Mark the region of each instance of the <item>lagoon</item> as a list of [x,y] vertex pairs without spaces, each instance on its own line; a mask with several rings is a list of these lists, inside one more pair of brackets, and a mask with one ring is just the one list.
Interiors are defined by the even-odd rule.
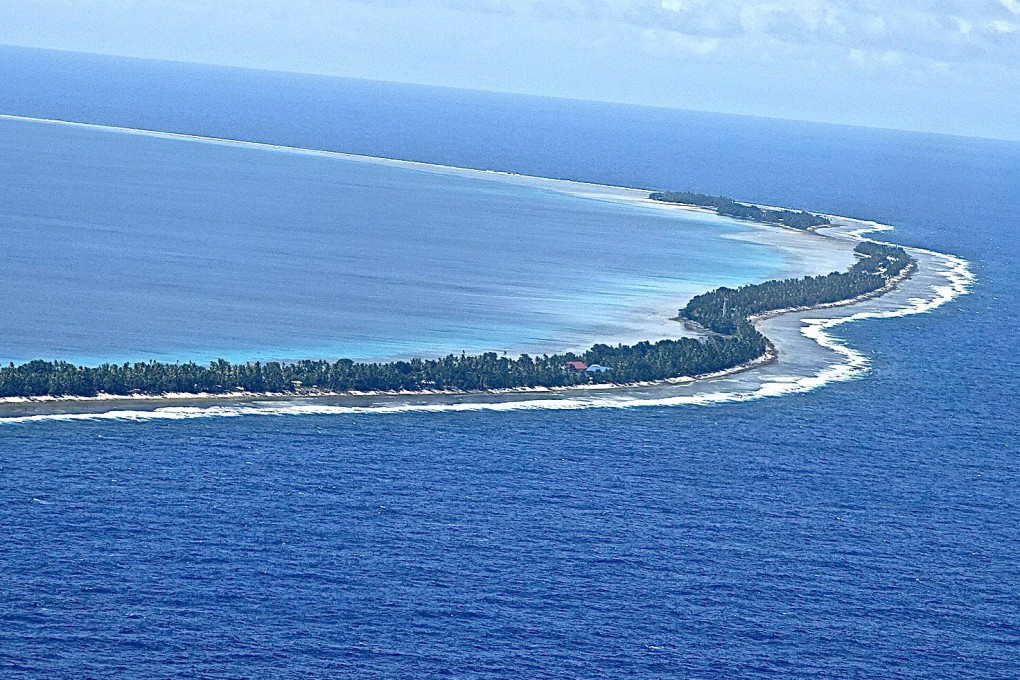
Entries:
[[[835,342],[856,352],[857,379],[773,397],[704,406],[685,398],[602,401],[567,399],[532,407],[478,408],[360,410],[322,405],[265,405],[274,415],[224,406],[218,418],[173,408],[150,420],[133,414],[9,423],[0,428],[0,523],[8,530],[0,555],[0,657],[10,674],[46,677],[128,675],[403,677],[437,675],[480,677],[837,677],[847,668],[861,678],[1012,677],[1020,631],[1020,465],[1016,329],[1020,323],[1017,222],[1018,144],[673,111],[0,49],[5,79],[0,110],[11,113],[222,136],[648,188],[682,188],[877,220],[897,226],[887,240],[957,255],[974,264],[973,292],[920,315],[853,322],[828,329]],[[7,167],[31,168],[9,151],[20,143],[4,125],[1,197],[24,185]],[[805,337],[782,318],[771,320],[766,333],[794,350]],[[897,313],[916,293],[905,287],[875,302],[875,314]],[[57,265],[38,263],[25,274],[61,275]],[[3,271],[19,265],[5,239]],[[47,321],[21,311],[33,328]],[[791,368],[777,364],[773,384]]]
[[373,360],[464,351],[550,352],[584,347],[595,341],[627,341],[681,333],[667,319],[691,296],[717,286],[750,283],[818,266],[811,244],[765,243],[753,227],[711,215],[646,207],[569,183],[534,184],[515,177],[265,147],[253,148],[8,118],[0,120],[0,141],[6,162],[0,172],[0,232],[8,252],[0,277],[7,294],[1,344],[4,362],[53,357],[83,363],[153,359],[166,360],[347,358]]

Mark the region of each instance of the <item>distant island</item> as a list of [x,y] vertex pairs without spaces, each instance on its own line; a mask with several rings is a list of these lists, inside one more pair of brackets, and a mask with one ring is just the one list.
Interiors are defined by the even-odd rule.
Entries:
[[[86,367],[62,361],[36,361],[0,368],[0,397],[76,397],[184,394],[276,393],[300,395],[370,391],[390,392],[465,391],[568,387],[589,384],[630,384],[698,376],[736,369],[769,359],[775,353],[769,341],[751,323],[755,316],[778,311],[848,302],[881,292],[909,273],[914,261],[902,248],[862,241],[855,249],[858,259],[847,271],[794,279],[776,280],[734,288],[723,287],[690,299],[677,318],[701,329],[705,337],[611,346],[598,343],[585,352],[510,358],[491,352],[478,355],[452,354],[442,358],[370,363],[345,359],[236,363],[218,360],[207,365],[151,361]],[[651,199],[713,208],[721,215],[802,229],[830,224],[828,219],[810,212],[762,208],[725,198],[688,193],[651,193]]]
[[762,207],[753,204],[736,201],[732,198],[687,192],[656,192],[649,195],[652,200],[714,209],[716,213],[722,216],[800,229],[809,229],[821,226],[830,226],[832,221],[826,217],[805,211]]

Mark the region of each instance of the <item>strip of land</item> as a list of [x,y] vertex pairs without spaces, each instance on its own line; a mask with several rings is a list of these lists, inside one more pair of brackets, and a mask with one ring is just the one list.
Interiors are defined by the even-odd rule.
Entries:
[[899,247],[863,242],[857,246],[858,261],[846,272],[761,283],[733,289],[723,287],[694,298],[680,311],[680,318],[707,331],[704,337],[620,345],[596,344],[586,352],[510,358],[492,353],[364,364],[344,359],[336,361],[260,362],[234,364],[221,360],[209,364],[142,362],[85,367],[59,361],[34,361],[0,369],[0,398],[111,397],[176,395],[272,394],[297,396],[362,392],[471,392],[608,385],[624,385],[716,375],[766,361],[776,354],[767,338],[754,327],[750,318],[777,310],[812,307],[853,300],[884,290],[910,269],[912,259]]
[[[780,288],[800,298],[732,319],[731,333],[712,331],[712,324],[727,323],[732,303],[753,288],[723,289],[695,298],[702,305],[686,306],[678,316],[695,329],[694,338],[640,343],[639,338],[684,336],[680,326],[669,327],[670,312],[653,315],[664,321],[648,323],[617,345],[597,345],[585,351],[564,352],[552,357],[528,357],[533,367],[551,361],[555,379],[548,384],[518,378],[518,386],[496,387],[494,382],[458,388],[456,380],[422,381],[395,389],[317,387],[315,381],[289,380],[276,390],[252,391],[234,378],[253,365],[284,378],[315,366],[386,366],[407,379],[403,366],[415,366],[413,361],[366,364],[345,361],[244,364],[183,365],[189,369],[214,377],[207,385],[194,380],[183,388],[113,386],[114,392],[105,391],[102,384],[71,391],[61,380],[104,368],[75,367],[65,362],[34,362],[0,369],[6,379],[21,373],[32,378],[16,386],[4,382],[5,393],[30,396],[0,396],[0,422],[87,417],[200,417],[216,415],[464,409],[573,408],[721,402],[803,391],[860,374],[867,367],[867,358],[825,333],[827,328],[860,318],[896,317],[929,311],[967,292],[974,279],[966,260],[917,248],[901,249],[889,244],[878,244],[901,252],[880,256],[858,249],[865,233],[892,229],[875,223],[754,204],[688,192],[660,192],[343,153],[153,131],[0,115],[0,119],[77,127],[193,143],[236,146],[290,154],[328,157],[510,183],[646,209],[696,211],[738,219],[749,228],[722,236],[758,242],[783,251],[790,264],[786,280],[755,285],[797,284]],[[691,348],[690,341],[713,348],[736,348],[719,369],[691,374],[692,364],[665,378],[655,353],[676,357],[670,346]],[[831,275],[796,278],[802,274],[846,269],[828,284],[872,279],[861,294],[825,302],[839,286],[815,286],[817,300],[804,299],[804,292]],[[126,371],[150,378],[160,373],[151,367],[183,366],[150,362],[119,365],[110,374]],[[468,357],[452,355],[443,359],[423,360],[464,370],[473,367]],[[734,363],[740,354],[741,334],[746,347],[764,351],[741,363]],[[488,353],[471,359],[497,367],[510,360]],[[613,366],[606,351],[632,355],[637,361]],[[815,310],[837,306],[846,308],[819,319]],[[622,369],[635,370],[631,380],[621,380]],[[588,365],[584,372],[568,364],[573,360]],[[712,315],[711,299],[723,302]]]

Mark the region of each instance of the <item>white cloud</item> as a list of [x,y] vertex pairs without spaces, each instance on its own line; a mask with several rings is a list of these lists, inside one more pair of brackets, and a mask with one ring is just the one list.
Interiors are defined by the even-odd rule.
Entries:
[[688,7],[689,3],[682,0],[661,0],[660,7],[664,10],[676,12],[680,12],[684,10]]
[[870,33],[880,33],[885,30],[886,26],[885,19],[879,15],[866,18],[865,25]]
[[719,38],[693,36],[673,31],[663,31],[652,29],[645,29],[642,33],[646,46],[655,51],[662,53],[676,53],[703,56],[707,55],[717,50],[721,42]]
[[[855,92],[867,87],[924,115],[938,108],[916,104],[933,93],[970,93],[960,100],[996,96],[1012,105],[1020,75],[1020,0],[257,0],[0,0],[0,43],[324,73],[393,80],[737,111],[767,100],[774,92]],[[784,96],[775,99],[782,115],[802,115],[797,106],[832,107],[819,95],[805,100]],[[836,115],[823,108],[815,117]]]
[[881,59],[883,63],[890,65],[898,66],[904,63],[904,55],[900,52],[896,50],[887,50],[882,54]]

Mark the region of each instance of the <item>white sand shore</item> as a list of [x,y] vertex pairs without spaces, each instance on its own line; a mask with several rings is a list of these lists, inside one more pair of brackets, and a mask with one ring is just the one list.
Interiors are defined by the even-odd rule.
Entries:
[[[784,310],[760,316],[754,323],[773,344],[766,355],[748,364],[702,376],[622,385],[593,385],[559,388],[525,388],[476,392],[439,391],[334,393],[314,390],[298,395],[287,393],[178,394],[121,396],[17,398],[0,401],[0,422],[23,422],[43,420],[186,418],[223,416],[481,410],[562,409],[702,404],[737,401],[808,391],[829,383],[854,378],[867,371],[868,359],[826,332],[831,328],[856,319],[892,317],[929,311],[968,291],[974,280],[967,263],[959,258],[921,249],[907,249],[917,260],[917,271],[894,282],[879,294],[817,308]],[[836,226],[825,230],[825,240],[857,242],[866,233],[887,227],[838,217]]]
[[[854,261],[853,242],[825,240],[797,230],[718,217],[713,211],[698,207],[673,204],[650,200],[650,190],[523,175],[500,171],[464,168],[435,164],[257,142],[134,128],[0,114],[0,120],[88,130],[110,134],[138,136],[180,143],[213,145],[273,153],[332,159],[489,181],[553,192],[591,200],[604,201],[667,214],[693,214],[734,227],[724,238],[759,244],[781,253],[786,266],[777,277],[797,277],[846,269]],[[690,281],[681,289],[659,291],[639,307],[629,309],[604,326],[597,337],[564,334],[553,343],[545,340],[532,342],[529,346],[488,348],[498,352],[541,354],[547,351],[585,351],[595,342],[631,344],[644,340],[673,339],[694,334],[671,320],[690,297]],[[398,356],[378,358],[382,360],[405,358]],[[441,356],[441,351],[427,356]]]
[[[755,325],[774,343],[768,354],[752,363],[709,375],[658,382],[612,386],[598,385],[564,388],[526,388],[476,393],[437,391],[372,393],[311,391],[297,395],[290,393],[171,394],[122,396],[13,398],[0,399],[0,421],[12,422],[58,416],[151,417],[203,417],[207,415],[244,415],[250,413],[331,413],[335,412],[539,408],[583,408],[605,406],[665,405],[733,401],[804,391],[832,382],[857,376],[867,369],[867,358],[842,344],[827,332],[830,328],[855,319],[890,317],[929,311],[966,292],[974,280],[967,263],[962,259],[921,249],[907,248],[917,261],[917,271],[876,294],[836,305],[841,312],[820,318],[823,308],[786,310],[756,318]],[[0,119],[69,126],[182,141],[233,146],[293,154],[328,157],[493,180],[661,211],[693,211],[714,217],[710,210],[650,200],[647,190],[536,177],[253,142],[4,115]],[[892,229],[886,225],[833,216],[834,226],[810,232],[776,226],[751,223],[728,237],[765,244],[783,251],[793,264],[785,276],[817,275],[845,269],[854,261],[853,248],[869,233]],[[671,320],[687,300],[675,300],[668,309],[649,309],[638,338],[612,338],[613,343],[681,337],[692,333]],[[606,340],[594,337],[589,344]]]

